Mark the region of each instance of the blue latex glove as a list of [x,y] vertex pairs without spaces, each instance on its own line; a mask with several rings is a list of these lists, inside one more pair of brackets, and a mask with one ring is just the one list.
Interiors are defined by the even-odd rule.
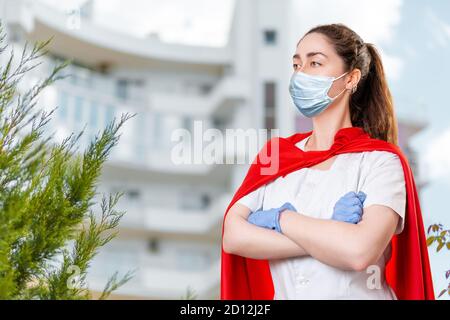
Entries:
[[295,207],[291,203],[287,202],[278,208],[274,208],[267,210],[260,210],[253,212],[249,215],[247,220],[251,223],[258,226],[278,231],[278,232],[282,234],[281,229],[279,222],[279,216],[281,212],[285,210],[289,210],[296,211]]
[[366,194],[361,191],[357,193],[352,191],[347,193],[338,200],[335,204],[332,219],[334,220],[356,224],[360,221],[363,213],[363,204],[366,198]]

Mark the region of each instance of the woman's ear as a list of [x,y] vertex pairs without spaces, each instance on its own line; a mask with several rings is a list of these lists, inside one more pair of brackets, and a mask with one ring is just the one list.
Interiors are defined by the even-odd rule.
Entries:
[[358,84],[361,78],[361,72],[359,69],[355,68],[352,72],[349,73],[347,83],[345,88],[350,90],[356,87]]

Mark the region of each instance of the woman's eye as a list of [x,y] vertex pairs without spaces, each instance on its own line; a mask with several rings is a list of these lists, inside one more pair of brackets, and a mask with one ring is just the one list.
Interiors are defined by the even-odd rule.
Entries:
[[321,63],[314,61],[312,61],[311,64],[311,66],[318,67],[316,66],[321,66]]
[[295,70],[299,67],[299,64],[293,64],[294,71]]

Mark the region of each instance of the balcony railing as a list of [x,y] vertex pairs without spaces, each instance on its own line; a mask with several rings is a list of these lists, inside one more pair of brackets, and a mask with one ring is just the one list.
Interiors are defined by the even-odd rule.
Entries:
[[211,298],[209,295],[219,289],[220,277],[220,265],[221,261],[217,258],[207,264],[204,268],[191,270],[188,268],[182,269],[178,268],[159,267],[153,263],[134,260],[128,261],[128,263],[120,262],[124,258],[103,255],[94,260],[91,270],[88,276],[88,282],[91,290],[100,291],[103,289],[108,278],[116,271],[122,276],[128,271],[134,271],[134,277],[126,284],[113,293],[121,295],[139,296],[145,298],[174,299],[178,299],[186,295],[189,286],[199,298]]
[[229,113],[234,111],[233,107],[237,106],[248,98],[249,94],[249,86],[247,82],[239,79],[230,77],[231,78],[224,78],[218,82],[210,93],[202,95],[193,95],[166,93],[153,93],[149,94],[149,102],[152,107],[159,108],[169,109],[179,113],[188,110],[195,115],[209,117],[216,113]]
[[203,210],[186,210],[169,208],[145,206],[140,207],[136,205],[131,208],[123,208],[127,212],[124,216],[120,225],[123,228],[136,230],[164,232],[172,233],[205,234],[221,224],[225,210],[231,198],[231,194],[226,194],[212,201],[213,205]]

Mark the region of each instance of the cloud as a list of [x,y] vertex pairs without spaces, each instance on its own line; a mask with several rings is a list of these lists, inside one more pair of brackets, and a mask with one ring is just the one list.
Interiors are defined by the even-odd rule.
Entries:
[[380,1],[364,0],[357,1],[351,0],[341,0],[337,2],[333,0],[317,0],[313,1],[293,0],[294,12],[297,12],[298,18],[298,26],[304,31],[318,24],[342,22],[355,30],[367,42],[387,42],[395,40],[393,30],[399,24],[401,17],[402,0],[378,0]]
[[432,42],[428,43],[428,47],[431,49],[436,49],[436,46],[444,48],[450,46],[450,26],[447,22],[442,20],[434,11],[428,8],[426,15],[429,18],[430,24],[428,27]]
[[400,57],[388,54],[384,51],[382,46],[377,46],[377,49],[379,49],[380,54],[382,58],[384,68],[388,77],[389,78],[393,80],[397,80],[401,77],[402,71],[404,67],[404,59]]
[[[224,46],[227,41],[234,1],[230,0],[215,1],[205,0],[173,0],[169,1],[163,0],[95,0],[94,4],[94,22],[115,31],[124,33],[143,38],[152,33],[157,33],[160,39],[165,42],[180,43],[193,45]],[[87,0],[71,0],[63,2],[55,0],[43,0],[47,3],[61,10],[77,7]]]
[[450,127],[445,130],[440,134],[435,135],[434,139],[430,139],[423,158],[425,167],[427,171],[427,176],[432,179],[442,179],[446,177],[450,178]]
[[88,1],[86,0],[67,0],[63,1],[57,0],[40,0],[40,2],[44,3],[53,7],[59,10],[63,11],[79,7],[81,5]]
[[[144,38],[151,33],[157,33],[160,39],[165,42],[180,43],[192,45],[223,46],[227,43],[234,0],[211,1],[207,0],[173,0],[169,1],[163,0],[97,0],[93,2],[94,8],[94,22],[117,32],[125,33],[135,36]],[[75,8],[87,2],[86,0],[68,0],[64,1],[54,0],[40,0],[62,11]]]
[[403,4],[403,0],[381,0],[377,1],[367,0],[356,1],[352,0],[318,0],[312,1],[294,0],[293,4],[295,36],[294,42],[298,40],[307,30],[319,24],[334,23],[343,23],[357,32],[363,39],[366,42],[374,43],[379,50],[383,60],[387,75],[394,80],[400,77],[403,67],[403,63],[401,58],[390,55],[383,50],[383,45],[388,45],[395,40],[395,30],[401,19],[401,9]]

